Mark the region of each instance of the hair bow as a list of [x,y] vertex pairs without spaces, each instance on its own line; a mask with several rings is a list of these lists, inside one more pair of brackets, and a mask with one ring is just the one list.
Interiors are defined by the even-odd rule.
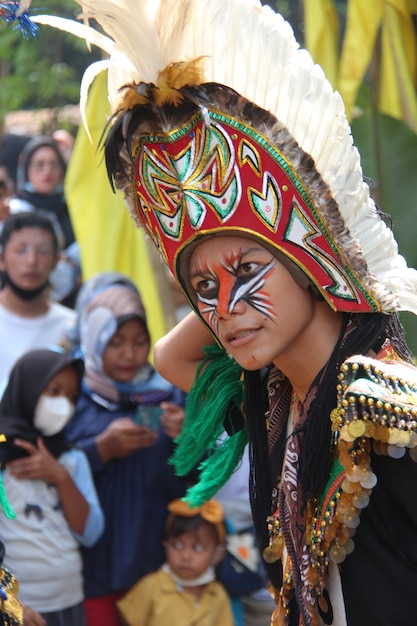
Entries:
[[170,515],[167,521],[167,526],[170,525],[175,517],[187,517],[185,518],[195,517],[199,515],[207,522],[215,526],[217,531],[218,536],[220,543],[224,542],[225,536],[224,515],[222,505],[217,501],[212,499],[204,503],[199,507],[190,507],[186,501],[178,499],[169,503],[167,508],[170,513]]

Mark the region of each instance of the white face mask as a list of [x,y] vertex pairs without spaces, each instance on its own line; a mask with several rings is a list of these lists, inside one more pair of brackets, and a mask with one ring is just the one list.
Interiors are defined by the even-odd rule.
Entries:
[[75,407],[66,396],[53,396],[41,395],[36,406],[34,416],[34,427],[38,430],[45,436],[50,436],[54,435],[62,430],[71,418],[75,410]]

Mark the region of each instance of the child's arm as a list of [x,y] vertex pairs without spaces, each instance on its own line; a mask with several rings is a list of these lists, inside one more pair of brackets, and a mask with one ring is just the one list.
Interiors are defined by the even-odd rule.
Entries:
[[71,529],[79,535],[83,534],[89,513],[89,506],[86,500],[74,482],[67,469],[55,458],[48,451],[40,437],[36,446],[29,442],[19,439],[14,440],[15,444],[28,452],[28,456],[14,460],[7,465],[8,472],[17,479],[28,479],[43,480],[54,485],[57,489],[65,517]]
[[71,449],[61,461],[64,465],[69,464],[71,474],[76,485],[87,502],[89,506],[89,513],[82,535],[74,534],[81,545],[89,547],[95,544],[103,532],[105,523],[103,511],[100,504],[93,478],[91,469],[87,458],[83,451],[75,449]]
[[24,626],[46,626],[47,624],[46,620],[38,613],[29,607],[23,604],[23,622]]
[[162,376],[184,391],[189,391],[193,383],[198,366],[205,356],[202,347],[214,344],[214,338],[196,314],[192,311],[166,335],[157,342],[154,349],[154,362],[156,368]]

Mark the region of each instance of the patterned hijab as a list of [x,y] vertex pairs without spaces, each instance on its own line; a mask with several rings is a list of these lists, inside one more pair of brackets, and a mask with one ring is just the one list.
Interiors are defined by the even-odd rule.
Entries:
[[154,368],[147,362],[130,383],[119,383],[110,378],[103,370],[103,356],[108,343],[123,323],[133,319],[139,319],[149,337],[144,307],[138,291],[133,284],[122,284],[118,283],[105,286],[92,297],[79,312],[80,318],[81,351],[85,359],[86,372],[84,379],[87,392],[96,394],[108,401],[127,407],[142,403],[156,404],[171,398],[173,391],[172,385],[156,374]]
[[89,390],[112,402],[120,402],[124,394],[134,393],[138,384],[148,377],[152,369],[148,363],[130,384],[120,384],[111,379],[103,370],[103,356],[108,343],[123,323],[133,319],[139,320],[148,334],[145,311],[138,290],[132,285],[115,284],[104,288],[95,295],[79,313],[80,317],[81,350],[84,356],[86,369],[85,376],[85,382]]

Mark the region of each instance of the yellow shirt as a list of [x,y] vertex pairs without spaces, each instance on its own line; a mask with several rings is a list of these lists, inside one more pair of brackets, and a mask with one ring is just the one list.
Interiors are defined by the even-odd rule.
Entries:
[[167,573],[160,569],[155,572],[144,577],[137,583],[116,603],[124,622],[128,626],[234,626],[234,621],[228,596],[222,584],[218,582],[207,583],[198,602],[192,594],[178,589],[175,583]]

